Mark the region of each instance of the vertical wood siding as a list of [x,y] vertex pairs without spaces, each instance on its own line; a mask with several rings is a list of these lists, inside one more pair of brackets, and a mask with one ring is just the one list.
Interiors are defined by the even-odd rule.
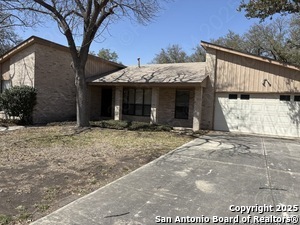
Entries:
[[89,57],[86,66],[86,76],[87,78],[95,75],[99,75],[99,74],[108,72],[113,71],[114,71],[119,68],[111,64],[107,63],[104,61],[101,62],[100,59],[98,59],[96,60],[93,56]]
[[[293,69],[281,66],[244,57],[221,51],[218,51],[217,55],[218,59],[217,64],[217,75],[216,92],[242,92],[265,93],[285,93],[283,92],[291,93],[300,92],[300,70]],[[264,86],[262,81],[267,80]]]

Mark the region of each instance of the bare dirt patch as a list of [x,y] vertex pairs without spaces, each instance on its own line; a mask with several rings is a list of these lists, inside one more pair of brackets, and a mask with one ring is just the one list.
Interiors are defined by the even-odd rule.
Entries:
[[79,132],[71,126],[54,126],[52,127],[28,128],[20,130],[5,132],[0,132],[0,225],[7,224],[27,224],[86,194],[91,192],[145,164],[192,139],[191,137],[167,132],[146,132],[114,130],[93,128]]

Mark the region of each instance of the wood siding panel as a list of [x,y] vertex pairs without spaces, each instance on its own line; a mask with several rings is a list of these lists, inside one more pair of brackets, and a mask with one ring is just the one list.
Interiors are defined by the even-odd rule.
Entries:
[[105,62],[105,61],[96,60],[92,57],[89,57],[89,58],[86,65],[86,76],[87,78],[93,76],[98,75],[102,73],[107,73],[105,72],[113,71],[118,69],[118,67]]
[[[239,74],[240,72],[239,77],[239,81],[241,84],[242,80],[244,80],[246,76],[245,75],[246,71],[246,67],[242,65],[239,66],[240,68]],[[242,92],[244,92],[244,87],[241,85],[240,85],[238,90]]]
[[[245,67],[241,66],[241,61],[239,60],[238,62],[239,66],[237,66],[237,72],[238,78],[237,76],[238,82],[239,84],[243,79],[244,75],[242,69],[243,71],[243,68]],[[242,85],[240,85],[238,86],[238,90],[239,92],[243,91],[243,89]]]
[[[224,52],[218,52],[216,92],[240,92],[263,93],[291,93],[300,91],[300,70],[289,68],[260,61]],[[267,79],[264,86],[263,83],[264,79]]]
[[254,82],[253,83],[252,90],[255,90],[255,88],[257,86],[257,91],[260,92],[264,91],[263,90],[262,87],[263,87],[262,85],[258,85],[258,87],[257,84],[258,84],[262,83],[263,79],[263,78],[265,75],[265,64],[261,62],[258,62],[258,69],[257,67],[258,72],[256,73]]

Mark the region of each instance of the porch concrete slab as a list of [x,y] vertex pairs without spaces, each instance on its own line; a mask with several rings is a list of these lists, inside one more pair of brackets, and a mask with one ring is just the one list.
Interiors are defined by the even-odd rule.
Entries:
[[0,131],[12,131],[22,129],[26,128],[23,126],[8,126],[10,127],[6,126],[0,126]]
[[[157,224],[157,222],[164,222],[175,223],[178,217],[196,217],[204,223],[208,220],[211,224],[219,222],[213,218],[237,217],[241,223],[242,218],[249,215],[231,211],[229,206],[260,206],[269,205],[273,206],[281,204],[296,205],[300,203],[300,175],[299,171],[300,143],[298,139],[280,139],[257,136],[237,135],[226,133],[214,133],[197,139],[154,161],[110,184],[92,193],[77,200],[45,217],[31,224],[75,224],[97,225],[102,224],[124,225]],[[264,216],[268,215],[283,216],[290,216],[292,213],[274,212],[266,212],[262,215],[258,212],[251,212],[252,216]],[[292,214],[299,215],[299,211]]]

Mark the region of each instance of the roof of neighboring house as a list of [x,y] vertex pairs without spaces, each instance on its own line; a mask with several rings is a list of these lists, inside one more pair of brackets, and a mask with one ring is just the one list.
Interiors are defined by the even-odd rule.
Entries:
[[226,52],[237,55],[253,59],[269,63],[280,66],[283,66],[291,69],[300,70],[300,67],[298,66],[283,62],[266,57],[255,55],[256,54],[247,53],[230,48],[215,44],[203,41],[201,41],[201,45],[206,49],[206,48],[210,48],[221,51]]
[[[14,55],[26,48],[36,43],[50,47],[55,48],[62,51],[69,52],[70,50],[67,46],[61,45],[39,37],[33,36],[30,37],[19,44],[2,55],[0,57],[0,63],[1,63],[5,61]],[[109,61],[98,57],[93,55],[89,55],[89,58],[102,61],[102,62],[110,64],[120,68],[125,68],[125,66],[124,65]]]
[[205,62],[195,62],[193,63],[184,63],[162,64],[152,64],[140,66],[130,66],[124,69],[115,72],[103,74],[96,76],[91,77],[87,79],[87,82],[94,83],[138,83],[143,84],[147,83],[170,84],[177,84],[175,83],[185,84],[200,83],[207,77],[205,74]]

